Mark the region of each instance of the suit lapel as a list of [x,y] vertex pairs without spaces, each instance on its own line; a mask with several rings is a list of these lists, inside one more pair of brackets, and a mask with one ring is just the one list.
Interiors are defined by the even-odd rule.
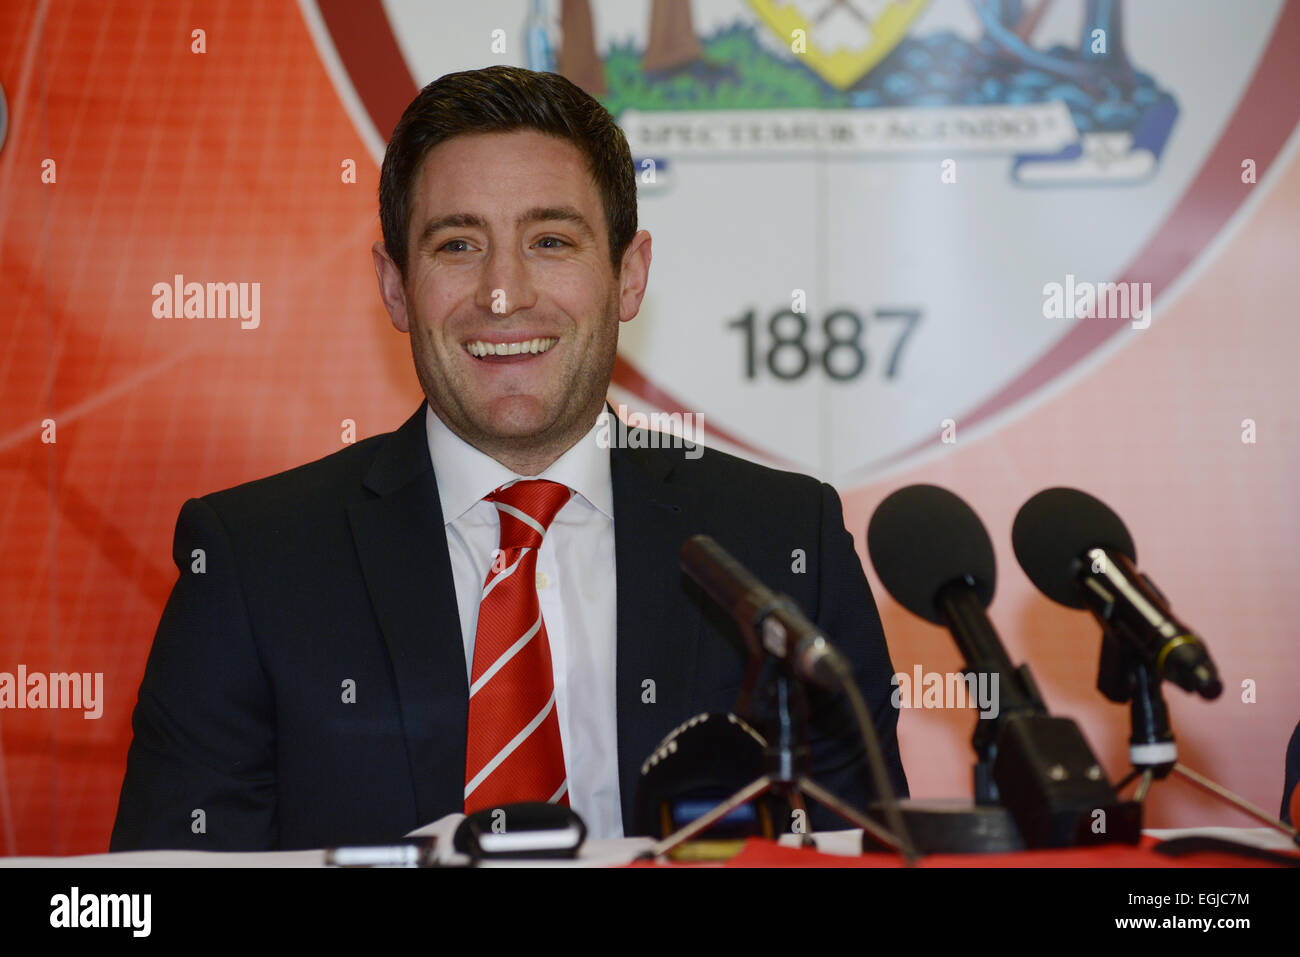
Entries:
[[393,666],[419,821],[422,825],[463,804],[468,695],[464,647],[442,512],[426,438],[424,405],[389,439],[371,466],[363,483],[376,497],[349,507],[349,517],[364,577]]
[[[683,719],[693,693],[699,620],[682,598],[682,577],[677,557],[685,540],[701,529],[695,496],[670,482],[674,454],[660,450],[627,448],[622,440],[613,442],[611,458],[617,576],[616,599],[617,616],[616,695],[620,795],[625,831],[632,826],[632,807],[640,766],[676,722]],[[649,700],[647,681],[653,681],[653,702]]]

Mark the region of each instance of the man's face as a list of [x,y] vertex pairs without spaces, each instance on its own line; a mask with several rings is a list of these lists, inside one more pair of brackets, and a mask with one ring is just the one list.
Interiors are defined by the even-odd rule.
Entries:
[[569,141],[530,131],[461,135],[436,146],[425,158],[414,184],[408,233],[409,251],[405,283],[379,243],[374,254],[382,294],[396,328],[409,334],[418,377],[435,413],[464,440],[516,468],[514,460],[546,465],[590,429],[603,403],[615,358],[619,322],[634,318],[643,296],[650,257],[649,234],[638,233],[623,260],[621,275],[616,276],[610,262],[605,216],[599,195],[580,150]]

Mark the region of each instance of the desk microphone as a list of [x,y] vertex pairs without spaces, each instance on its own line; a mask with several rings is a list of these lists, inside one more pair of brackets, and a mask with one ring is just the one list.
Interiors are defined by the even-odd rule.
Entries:
[[1047,712],[1028,672],[1014,667],[985,610],[995,595],[996,563],[991,540],[981,520],[965,501],[951,492],[933,485],[912,485],[894,492],[879,504],[870,521],[867,534],[869,556],[887,592],[911,613],[949,629],[964,659],[968,671],[999,675],[1000,712]]
[[770,590],[710,537],[700,534],[689,539],[680,551],[680,566],[710,597],[740,625],[751,655],[758,657],[765,653],[787,663],[797,678],[832,691],[839,691],[853,681],[851,665],[831,644],[822,631],[802,613],[793,601]]
[[1050,488],[1035,495],[1018,511],[1013,528],[1013,547],[1020,565],[1038,589],[1051,599],[1072,608],[1088,608],[1105,629],[1141,655],[1157,675],[1207,699],[1217,698],[1223,689],[1218,673],[1201,639],[1189,627],[1174,617],[1164,596],[1136,566],[1136,552],[1131,536],[1118,515],[1096,498],[1073,488]]
[[[756,679],[765,654],[780,664],[770,691],[775,712],[774,729],[763,752],[768,772],[725,802],[729,805],[750,804],[755,797],[772,794],[800,808],[806,795],[853,824],[864,828],[864,840],[869,838],[901,852],[909,865],[916,855],[895,798],[870,710],[856,684],[851,663],[833,646],[819,627],[806,617],[791,598],[771,591],[708,535],[695,535],[684,544],[679,557],[681,569],[730,615],[742,632],[750,655],[750,674]],[[867,765],[890,831],[883,831],[876,823],[822,787],[810,777],[806,705],[800,681],[846,696],[857,725]],[[707,814],[655,846],[664,851],[691,837],[694,829],[705,827],[710,819]],[[742,696],[747,698],[753,689],[748,679]]]

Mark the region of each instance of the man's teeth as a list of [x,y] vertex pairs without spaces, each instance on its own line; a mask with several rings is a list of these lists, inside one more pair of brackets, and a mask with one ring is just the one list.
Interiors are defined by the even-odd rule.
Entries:
[[495,343],[484,341],[473,341],[466,345],[467,350],[474,356],[481,357],[492,355],[540,354],[548,350],[557,342],[558,338],[535,338],[529,341],[506,343]]

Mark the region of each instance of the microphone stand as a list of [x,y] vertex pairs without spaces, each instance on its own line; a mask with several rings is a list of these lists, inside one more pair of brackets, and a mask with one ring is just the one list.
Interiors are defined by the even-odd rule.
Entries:
[[[807,742],[807,705],[802,686],[785,660],[778,660],[768,696],[775,714],[765,723],[765,773],[705,814],[657,842],[646,855],[657,859],[701,833],[738,808],[751,803],[770,793],[807,818],[806,795],[873,838],[883,848],[901,853],[908,865],[915,864],[916,856],[909,841],[901,840],[818,784],[809,774],[810,757]],[[741,718],[752,719],[746,713],[762,662],[755,656],[751,661],[741,693]],[[806,833],[803,839],[804,846],[816,846]]]
[[1143,804],[1154,780],[1164,780],[1173,773],[1294,840],[1299,840],[1297,831],[1228,789],[1179,762],[1177,749],[1162,688],[1163,681],[1131,647],[1108,630],[1104,630],[1097,688],[1111,701],[1130,704],[1131,732],[1129,752],[1132,769],[1115,787],[1118,793],[1137,779],[1132,800]]

